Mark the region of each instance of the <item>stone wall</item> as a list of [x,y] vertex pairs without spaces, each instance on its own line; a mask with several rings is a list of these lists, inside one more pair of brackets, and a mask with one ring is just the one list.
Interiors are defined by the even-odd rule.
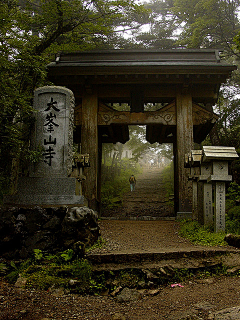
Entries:
[[40,249],[45,252],[54,253],[58,251],[63,251],[67,249],[74,249],[77,254],[83,254],[83,247],[91,246],[98,238],[100,233],[97,221],[97,213],[86,207],[75,207],[71,208],[67,207],[45,208],[38,207],[26,208],[10,207],[12,208],[0,208],[0,256],[7,259],[21,259],[26,258],[32,255],[34,249]]

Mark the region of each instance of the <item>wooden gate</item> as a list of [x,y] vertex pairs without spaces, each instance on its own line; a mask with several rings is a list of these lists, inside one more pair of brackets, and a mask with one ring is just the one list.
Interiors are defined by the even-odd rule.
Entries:
[[[193,149],[193,142],[199,143],[203,141],[214,125],[218,117],[213,112],[213,106],[217,100],[220,85],[228,78],[235,67],[220,60],[218,50],[189,50],[178,49],[174,50],[135,50],[131,51],[119,50],[82,52],[58,55],[55,61],[48,65],[49,79],[56,85],[64,86],[72,90],[76,98],[75,117],[76,132],[74,136],[75,142],[81,143],[82,153],[90,154],[91,167],[85,169],[86,181],[83,187],[83,193],[88,200],[90,208],[97,209],[100,200],[101,172],[101,143],[119,142],[124,143],[129,140],[128,125],[146,125],[147,129],[146,139],[151,143],[173,143],[175,171],[175,213],[184,213],[192,211],[192,198],[191,185],[188,181],[188,169],[184,168],[185,155]],[[117,111],[110,107],[112,103],[123,103],[128,103],[130,107],[130,112]],[[161,103],[163,107],[156,111],[144,111],[144,105],[148,103]]]

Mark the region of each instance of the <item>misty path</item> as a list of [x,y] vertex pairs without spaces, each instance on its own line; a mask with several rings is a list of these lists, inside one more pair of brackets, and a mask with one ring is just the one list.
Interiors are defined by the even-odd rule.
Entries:
[[174,215],[174,211],[173,206],[169,205],[168,197],[166,197],[165,193],[164,184],[162,180],[162,168],[144,168],[142,173],[136,176],[137,183],[136,184],[135,191],[131,192],[129,187],[129,192],[124,195],[122,200],[123,206],[117,209],[111,210],[105,212],[104,216],[108,216],[131,217],[170,217]]

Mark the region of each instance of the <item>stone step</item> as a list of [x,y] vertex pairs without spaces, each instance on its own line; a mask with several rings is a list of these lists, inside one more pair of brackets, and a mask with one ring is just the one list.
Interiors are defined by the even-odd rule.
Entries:
[[149,199],[150,198],[144,199],[135,199],[127,198],[129,199],[124,199],[124,202],[128,201],[126,202],[131,203],[144,203],[148,204],[155,203],[159,203],[159,204],[167,202],[168,200]]
[[168,252],[154,252],[150,253],[142,252],[129,253],[125,252],[101,254],[87,254],[87,258],[91,263],[93,267],[93,270],[119,270],[129,268],[150,268],[148,267],[157,268],[167,266],[174,268],[195,268],[212,266],[218,264],[224,264],[231,265],[231,262],[236,263],[240,266],[240,255],[239,250],[225,248],[227,249],[202,249],[187,251],[177,251],[179,250]]
[[158,220],[165,221],[172,221],[176,220],[176,217],[174,216],[168,217],[170,216],[163,217],[165,216],[149,216],[145,215],[141,216],[121,216],[115,215],[117,216],[109,217],[101,217],[101,220],[125,220],[142,221],[154,221]]

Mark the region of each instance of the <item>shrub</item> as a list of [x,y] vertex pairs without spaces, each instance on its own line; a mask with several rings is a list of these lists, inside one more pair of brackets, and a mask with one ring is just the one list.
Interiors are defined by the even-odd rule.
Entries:
[[226,245],[228,244],[224,241],[225,233],[221,232],[215,233],[209,228],[200,225],[198,222],[194,221],[187,221],[185,220],[181,222],[181,226],[179,234],[185,238],[189,239],[192,243],[197,244],[199,244],[209,246],[219,246]]
[[236,182],[232,182],[229,187],[226,196],[227,200],[226,201],[226,232],[229,233],[236,234],[240,234],[240,206],[236,206],[236,201],[240,201],[240,187]]

